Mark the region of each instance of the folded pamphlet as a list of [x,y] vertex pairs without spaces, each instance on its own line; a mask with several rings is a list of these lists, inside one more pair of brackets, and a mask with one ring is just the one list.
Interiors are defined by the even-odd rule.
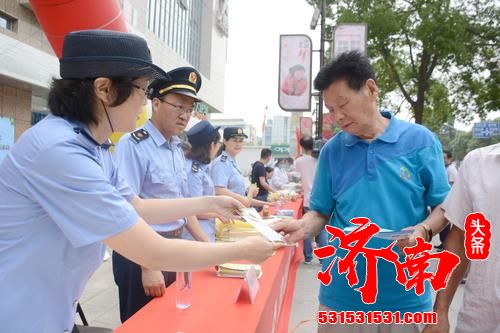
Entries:
[[[409,237],[413,234],[413,230],[409,229],[410,230],[401,230],[395,231],[390,229],[380,228],[379,232],[373,236],[373,237],[381,239],[393,240],[397,240],[404,239]],[[356,229],[359,226],[350,226],[343,229],[344,233],[348,233]]]
[[245,278],[245,276],[252,265],[254,266],[257,276],[260,279],[262,275],[262,268],[260,265],[250,264],[243,264],[229,263],[218,265],[217,276],[222,277],[241,278]]
[[241,217],[251,225],[265,237],[272,242],[278,242],[285,243],[284,237],[280,234],[268,226],[268,225],[262,218],[258,212],[253,208],[244,208],[241,213]]

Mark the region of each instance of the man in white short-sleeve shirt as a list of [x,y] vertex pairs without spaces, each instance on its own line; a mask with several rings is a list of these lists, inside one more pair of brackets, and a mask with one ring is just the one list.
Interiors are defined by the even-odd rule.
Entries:
[[[464,299],[458,317],[456,333],[500,333],[500,179],[500,144],[496,144],[475,150],[467,155],[461,165],[455,183],[442,206],[445,211],[445,216],[453,226],[446,240],[444,248],[460,256],[461,262],[452,275],[446,288],[438,292],[434,308],[438,315],[438,324],[426,327],[423,332],[427,333],[436,332],[445,333],[449,332],[448,310],[456,290],[470,262],[470,270],[464,292]],[[485,260],[469,261],[465,256],[464,239],[464,223],[467,215],[476,212],[481,212],[491,223],[491,245],[489,257]]]
[[456,166],[456,162],[454,161],[453,156],[450,151],[444,150],[443,153],[443,157],[446,169],[449,184],[451,185],[449,186],[453,185],[457,177],[458,171]]

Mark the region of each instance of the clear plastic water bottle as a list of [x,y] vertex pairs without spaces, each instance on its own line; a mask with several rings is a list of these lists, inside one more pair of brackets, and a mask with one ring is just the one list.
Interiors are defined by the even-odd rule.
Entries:
[[284,200],[284,196],[281,192],[278,200],[276,204],[276,215],[280,217],[282,212],[281,212],[283,205]]
[[192,272],[176,272],[176,307],[180,309],[184,309],[188,308],[191,304],[192,292]]

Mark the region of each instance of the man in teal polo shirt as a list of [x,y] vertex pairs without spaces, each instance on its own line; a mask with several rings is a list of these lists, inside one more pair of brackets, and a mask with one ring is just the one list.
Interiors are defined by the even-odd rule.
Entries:
[[[399,245],[414,245],[416,236],[428,241],[447,224],[440,206],[449,190],[446,174],[442,161],[442,148],[437,138],[425,127],[396,119],[388,112],[379,112],[377,105],[378,88],[373,70],[367,58],[353,51],[341,55],[321,69],[314,82],[316,89],[322,92],[325,105],[342,131],[326,143],[321,152],[318,162],[310,200],[310,211],[298,223],[280,222],[273,227],[286,233],[289,240],[294,241],[315,235],[327,224],[342,229],[353,225],[350,220],[357,217],[367,217],[381,228],[399,230],[410,227],[414,229],[413,235]],[[365,284],[366,260],[361,254],[355,258],[355,270],[359,281],[351,287],[348,283],[346,274],[339,274],[336,262],[331,270],[332,281],[328,286],[321,285],[319,297],[321,311],[381,311],[420,312],[432,310],[431,293],[428,283],[423,294],[418,296],[413,288],[407,291],[396,280],[395,264],[379,259],[377,267],[377,293],[375,303],[365,304],[358,289]],[[319,325],[318,332],[419,332],[423,325],[412,324],[406,325],[384,324],[379,325],[361,324],[355,325],[339,324]],[[334,258],[344,258],[347,252],[338,247],[338,238],[328,243],[336,248],[335,256],[324,259],[322,271],[326,271]],[[372,238],[364,247],[378,249],[389,246],[391,241]]]

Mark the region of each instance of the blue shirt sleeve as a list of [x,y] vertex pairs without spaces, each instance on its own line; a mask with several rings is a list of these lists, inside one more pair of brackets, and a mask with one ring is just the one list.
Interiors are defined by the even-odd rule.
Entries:
[[132,142],[129,135],[125,135],[117,144],[113,152],[113,157],[119,170],[119,173],[132,189],[132,191],[138,195],[140,194],[144,183],[144,179],[146,172],[146,167],[143,163],[143,159],[140,158],[136,148],[136,143]]
[[112,181],[115,185],[116,188],[119,192],[126,200],[130,202],[137,194],[132,189],[126,181],[122,175],[119,170],[113,162],[113,170]]
[[332,145],[326,145],[322,150],[318,159],[316,170],[312,187],[309,206],[311,210],[316,211],[324,215],[330,216],[333,213],[334,205],[332,183],[330,160]]
[[433,136],[433,145],[429,147],[422,149],[419,153],[421,164],[419,171],[423,186],[425,187],[425,200],[427,206],[434,207],[442,203],[446,197],[450,189],[444,164],[441,144],[437,138]]
[[132,206],[126,200],[115,186],[113,179],[105,176],[102,164],[86,150],[74,143],[63,142],[42,151],[37,158],[37,162],[32,169],[25,170],[25,186],[32,197],[37,201],[75,247],[82,247],[105,239],[120,233],[133,226],[139,217]]
[[225,161],[227,162],[216,161],[212,167],[211,174],[213,182],[215,187],[222,187],[227,188],[228,186],[229,179],[231,174],[231,170],[227,164],[229,162]]

